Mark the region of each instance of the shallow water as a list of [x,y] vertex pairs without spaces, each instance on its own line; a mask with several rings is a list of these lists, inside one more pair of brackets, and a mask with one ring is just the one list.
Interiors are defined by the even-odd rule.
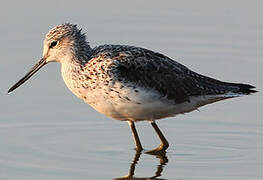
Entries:
[[[27,72],[42,54],[42,41],[46,32],[55,25],[68,21],[79,24],[86,32],[92,46],[106,43],[129,44],[148,48],[163,53],[196,71],[223,80],[250,83],[256,86],[260,92],[263,86],[262,79],[263,74],[262,31],[262,3],[258,1],[248,2],[222,1],[216,3],[208,1],[188,1],[184,3],[177,1],[154,2],[148,1],[116,1],[85,3],[67,3],[48,1],[40,3],[34,1],[26,3],[20,1],[15,3],[7,2],[0,7],[2,26],[0,30],[2,34],[0,76],[1,83],[0,92],[0,179],[6,180],[17,179],[33,180],[38,179],[116,179],[134,172],[134,177],[152,177],[159,174],[161,179],[243,179],[258,180],[263,178],[263,149],[262,92],[254,95],[225,101],[206,106],[197,111],[157,122],[171,144],[165,157],[161,158],[145,154],[136,154],[130,131],[127,123],[112,120],[98,113],[85,103],[73,96],[64,84],[60,75],[60,66],[56,64],[49,64],[28,82],[10,95],[6,93],[8,88]],[[137,123],[137,128],[143,144],[146,149],[154,148],[159,142],[153,130],[147,122]]]

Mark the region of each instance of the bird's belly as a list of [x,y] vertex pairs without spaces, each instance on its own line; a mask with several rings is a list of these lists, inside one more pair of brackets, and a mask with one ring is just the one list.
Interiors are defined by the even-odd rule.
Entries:
[[96,101],[92,101],[92,102],[87,99],[85,101],[89,104],[95,109],[99,112],[105,115],[114,119],[126,121],[132,121],[155,120],[174,116],[178,114],[182,114],[196,110],[200,107],[220,100],[225,99],[225,97],[217,96],[202,96],[190,97],[190,101],[187,101],[182,103],[176,104],[173,100],[169,100],[161,96],[155,92],[143,91],[140,92],[127,94],[125,97],[119,96],[106,96],[103,92],[96,94],[92,94],[95,95]]
[[103,86],[98,86],[101,87],[91,91],[82,91],[81,95],[77,95],[81,98],[87,103],[91,105],[94,109],[103,114],[114,119],[127,121],[126,120],[134,121],[151,120],[161,119],[167,117],[175,116],[177,114],[188,112],[193,110],[197,108],[196,103],[192,104],[188,102],[177,104],[172,100],[168,100],[166,97],[162,96],[154,90],[149,90],[141,88],[122,87],[121,89],[115,86],[115,88],[103,88]]
[[[151,120],[158,119],[170,116],[172,116],[174,110],[173,103],[165,100],[158,96],[154,93],[140,90],[137,93],[132,90],[127,90],[126,88],[125,93],[113,93],[103,91],[105,90],[97,91],[94,93],[89,94],[85,101],[89,104],[95,109],[99,112],[105,115],[114,119],[123,120],[139,121],[144,120]],[[96,101],[90,101],[90,99],[96,99]]]

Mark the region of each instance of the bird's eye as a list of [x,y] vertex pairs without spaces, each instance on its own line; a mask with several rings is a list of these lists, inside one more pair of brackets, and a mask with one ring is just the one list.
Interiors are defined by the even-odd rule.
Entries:
[[49,48],[52,48],[56,46],[58,42],[59,41],[54,41],[50,44]]

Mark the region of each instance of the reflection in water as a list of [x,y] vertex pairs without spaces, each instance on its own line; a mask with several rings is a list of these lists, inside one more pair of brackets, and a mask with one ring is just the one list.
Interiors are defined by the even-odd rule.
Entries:
[[135,169],[136,164],[139,162],[139,159],[142,153],[142,151],[136,151],[134,158],[130,166],[129,174],[120,178],[116,178],[113,180],[145,180],[149,179],[164,180],[156,177],[160,177],[164,167],[167,164],[168,160],[165,150],[164,152],[154,156],[160,160],[160,162],[158,166],[157,167],[157,171],[156,169],[155,174],[154,176],[146,177],[134,177]]

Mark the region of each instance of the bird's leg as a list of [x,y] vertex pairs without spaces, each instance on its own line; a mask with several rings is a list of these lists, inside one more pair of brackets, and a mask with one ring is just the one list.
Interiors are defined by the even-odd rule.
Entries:
[[136,151],[142,151],[142,149],[143,149],[138,135],[137,131],[135,127],[135,125],[133,121],[128,121],[128,123],[132,131],[133,137],[136,147]]
[[157,148],[147,152],[145,153],[152,154],[161,154],[165,153],[165,150],[169,147],[169,143],[168,142],[160,130],[157,125],[154,121],[150,121],[151,124],[161,141],[161,144]]

